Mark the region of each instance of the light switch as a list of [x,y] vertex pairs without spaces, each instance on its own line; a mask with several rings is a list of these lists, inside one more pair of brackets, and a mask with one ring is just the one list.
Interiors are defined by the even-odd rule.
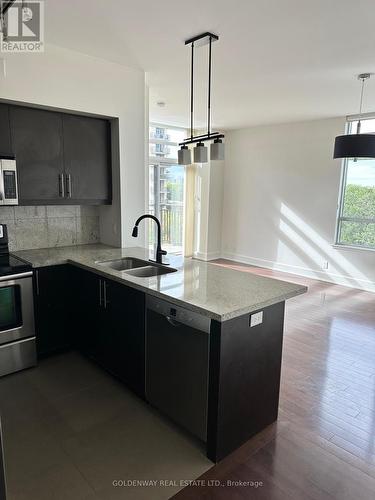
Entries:
[[260,311],[260,312],[253,314],[250,317],[250,327],[253,327],[263,323],[263,311]]

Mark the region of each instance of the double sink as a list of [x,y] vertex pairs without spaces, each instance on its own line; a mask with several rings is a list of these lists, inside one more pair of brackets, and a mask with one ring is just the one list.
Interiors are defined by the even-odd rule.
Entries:
[[96,262],[96,263],[117,271],[124,272],[129,275],[141,278],[147,278],[172,273],[177,271],[177,269],[171,268],[161,264],[153,263],[136,258],[130,257],[125,257],[120,259],[105,261],[100,261]]

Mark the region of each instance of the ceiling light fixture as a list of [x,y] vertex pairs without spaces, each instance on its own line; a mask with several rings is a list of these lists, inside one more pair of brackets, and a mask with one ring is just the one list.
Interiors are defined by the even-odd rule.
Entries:
[[[191,152],[187,144],[196,144],[194,151],[194,162],[199,163],[206,163],[208,160],[208,149],[203,143],[209,141],[215,141],[211,144],[210,155],[210,160],[220,160],[224,159],[224,145],[222,142],[224,135],[218,132],[211,132],[211,86],[212,64],[212,42],[219,40],[218,36],[209,32],[206,32],[185,41],[185,45],[191,45],[191,92],[190,119],[191,123],[190,128],[190,137],[186,139],[180,144],[181,148],[178,152],[178,163],[181,165],[187,165],[191,164]],[[207,45],[209,46],[208,80],[208,94],[207,117],[207,133],[199,136],[194,136],[194,50],[195,46]]]
[[375,158],[375,134],[368,133],[360,134],[361,127],[362,107],[363,103],[364,87],[365,82],[370,78],[371,74],[369,73],[364,73],[357,76],[362,83],[360,100],[359,117],[357,125],[357,130],[355,134],[341,135],[336,137],[334,149],[334,158]]

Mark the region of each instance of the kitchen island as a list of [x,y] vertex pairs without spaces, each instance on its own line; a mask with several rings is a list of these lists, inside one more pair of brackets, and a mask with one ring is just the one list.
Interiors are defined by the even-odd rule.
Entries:
[[[158,371],[150,361],[153,354],[147,347],[152,344],[152,337],[147,344],[148,326],[152,313],[146,305],[160,299],[164,307],[170,307],[169,323],[178,325],[178,315],[188,311],[191,318],[197,315],[207,319],[207,365],[205,370],[206,382],[197,383],[198,365],[203,369],[205,365],[196,349],[199,344],[204,348],[203,333],[187,343],[185,360],[181,349],[174,362],[173,353],[178,351],[179,345],[175,344],[174,351],[169,352],[166,345],[165,363],[175,369],[178,363],[195,377],[191,387],[185,384],[182,392],[176,382],[174,389],[166,387],[169,399],[176,399],[174,407],[177,411],[190,402],[194,404],[195,393],[199,393],[199,402],[206,393],[203,411],[205,433],[194,433],[205,443],[207,455],[214,462],[220,460],[252,436],[277,419],[280,379],[285,300],[305,292],[307,287],[224,268],[206,262],[169,255],[165,260],[175,272],[149,277],[139,277],[111,267],[107,261],[129,258],[146,260],[150,258],[149,251],[138,247],[121,249],[99,244],[78,246],[20,251],[13,254],[33,265],[36,271],[35,289],[36,301],[40,292],[38,273],[63,267],[71,271],[69,287],[80,316],[84,320],[77,331],[82,331],[92,311],[92,305],[85,309],[83,304],[89,295],[100,294],[98,303],[103,304],[102,294],[105,294],[104,309],[117,308],[117,314],[121,313],[121,302],[115,295],[107,300],[107,291],[123,289],[129,294],[123,300],[123,309],[134,300],[132,310],[139,318],[138,324],[124,325],[117,335],[132,329],[140,340],[138,347],[139,365],[135,392],[156,406],[147,387],[152,372],[157,379]],[[89,287],[79,293],[87,274],[98,279],[90,281]],[[121,321],[121,315],[108,323],[117,326]],[[121,363],[134,365],[136,358],[134,354],[129,361]],[[162,335],[157,339],[162,343],[163,335],[161,327],[155,332]],[[108,335],[105,327],[100,330],[101,337]],[[106,343],[104,350],[111,351],[111,343]],[[183,335],[183,329],[176,329],[179,335]],[[172,418],[171,412],[163,411]],[[184,426],[193,433],[194,429]],[[54,279],[49,279],[50,287]]]

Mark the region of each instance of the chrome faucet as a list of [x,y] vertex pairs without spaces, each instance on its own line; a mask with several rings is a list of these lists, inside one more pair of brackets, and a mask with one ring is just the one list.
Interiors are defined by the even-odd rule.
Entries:
[[133,229],[132,234],[133,238],[138,236],[138,226],[140,222],[144,219],[149,218],[153,220],[154,220],[157,225],[157,240],[156,255],[155,262],[163,265],[162,258],[163,255],[167,255],[167,251],[161,249],[161,226],[160,222],[158,218],[150,214],[144,214],[138,218]]

